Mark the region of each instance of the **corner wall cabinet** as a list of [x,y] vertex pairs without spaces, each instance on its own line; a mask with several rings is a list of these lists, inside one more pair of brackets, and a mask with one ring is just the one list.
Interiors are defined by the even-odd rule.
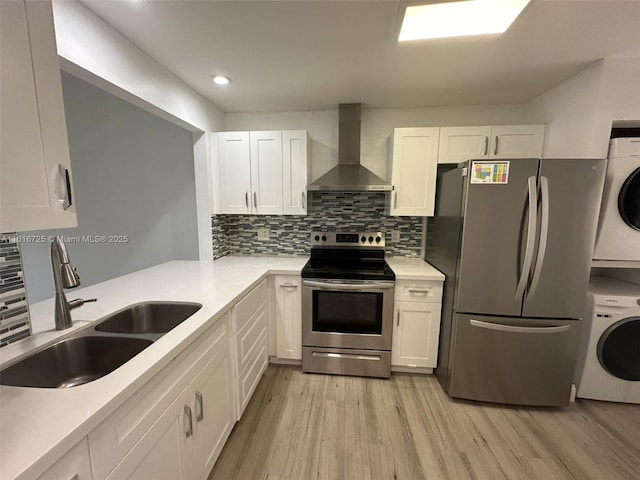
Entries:
[[301,275],[276,275],[274,283],[275,291],[275,312],[276,334],[276,356],[281,359],[302,360],[302,334],[301,329],[302,317],[301,319],[302,312]]
[[76,227],[77,223],[62,92],[59,62],[57,52],[51,3],[47,1],[0,1],[0,86],[0,232],[12,232],[42,229]]
[[387,213],[394,216],[430,216],[434,215],[438,153],[439,127],[427,127],[423,128],[394,128],[389,144],[390,150],[390,156],[388,176],[394,189],[387,197]]
[[471,159],[538,158],[542,156],[544,140],[545,125],[507,125],[499,126],[441,127],[438,157],[438,164],[456,164]]
[[419,367],[431,369],[436,368],[441,316],[442,288],[442,282],[432,281],[420,281],[398,280],[395,287],[394,318],[392,353],[392,366],[402,367],[406,370]]
[[212,170],[215,176],[212,183],[218,191],[219,205],[214,205],[215,213],[230,214],[254,214],[259,215],[306,214],[307,208],[306,187],[308,175],[308,135],[306,131],[255,131],[251,132],[217,132],[217,151],[213,152],[213,157],[216,164]]
[[282,214],[282,139],[281,132],[270,131],[268,132],[224,132],[218,134],[219,182],[221,205],[221,213],[236,214]]

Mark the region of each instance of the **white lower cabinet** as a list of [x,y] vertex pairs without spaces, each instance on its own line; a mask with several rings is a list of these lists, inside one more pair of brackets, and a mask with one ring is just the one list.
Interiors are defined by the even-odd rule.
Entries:
[[302,312],[301,299],[301,277],[298,275],[276,275],[274,283],[275,293],[276,352],[277,358],[286,359],[301,360],[302,356],[302,339],[301,326],[302,320],[301,316]]
[[437,358],[439,338],[441,314],[442,282],[424,281],[404,281],[400,280],[396,282],[395,293],[393,339],[392,350],[392,366],[408,368],[435,368],[437,364]]
[[195,445],[196,479],[206,479],[212,469],[236,421],[234,396],[232,362],[228,348],[217,352],[209,359],[207,364],[191,383],[191,400],[193,404],[193,426]]
[[236,419],[240,419],[261,377],[268,365],[267,334],[268,318],[269,314],[267,281],[264,280],[235,305],[232,311],[232,342],[234,353],[234,363],[236,398]]
[[124,479],[137,480],[160,479],[173,480],[188,480],[195,479],[194,446],[193,431],[189,404],[190,400],[189,388],[185,388],[134,447],[107,477],[108,480],[119,480]]
[[87,439],[85,437],[42,475],[38,477],[38,480],[92,480],[93,478]]
[[196,344],[182,353],[166,367],[164,371],[145,385],[89,435],[89,446],[95,479],[206,479],[235,423],[235,407],[232,365],[229,344],[230,318],[228,314],[206,332]]

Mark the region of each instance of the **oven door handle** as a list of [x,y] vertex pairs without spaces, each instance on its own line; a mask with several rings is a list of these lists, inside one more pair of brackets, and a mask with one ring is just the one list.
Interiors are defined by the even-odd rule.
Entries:
[[320,289],[331,290],[386,290],[394,288],[395,283],[391,281],[372,281],[348,283],[332,281],[316,281],[304,280],[303,285],[308,287]]

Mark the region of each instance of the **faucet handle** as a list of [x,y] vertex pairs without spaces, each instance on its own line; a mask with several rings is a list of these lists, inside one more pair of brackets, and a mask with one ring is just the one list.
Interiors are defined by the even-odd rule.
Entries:
[[69,308],[69,309],[73,309],[81,306],[87,303],[97,302],[97,298],[84,299],[78,298],[72,300],[68,302]]

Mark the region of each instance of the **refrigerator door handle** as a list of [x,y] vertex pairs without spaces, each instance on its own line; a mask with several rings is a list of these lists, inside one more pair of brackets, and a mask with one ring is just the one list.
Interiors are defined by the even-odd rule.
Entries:
[[549,217],[549,194],[548,181],[547,177],[541,176],[541,207],[542,211],[541,216],[541,226],[540,233],[539,248],[534,270],[532,281],[527,296],[533,296],[537,288],[541,276],[542,266],[545,257],[548,237]]
[[536,177],[532,176],[528,178],[528,224],[526,245],[521,274],[518,283],[515,294],[516,300],[521,300],[526,287],[533,261],[535,238],[537,227],[537,192]]
[[500,324],[470,319],[469,321],[472,326],[482,328],[513,333],[536,333],[540,334],[551,333],[561,333],[567,331],[572,327],[570,325],[535,327],[528,327],[509,325]]

